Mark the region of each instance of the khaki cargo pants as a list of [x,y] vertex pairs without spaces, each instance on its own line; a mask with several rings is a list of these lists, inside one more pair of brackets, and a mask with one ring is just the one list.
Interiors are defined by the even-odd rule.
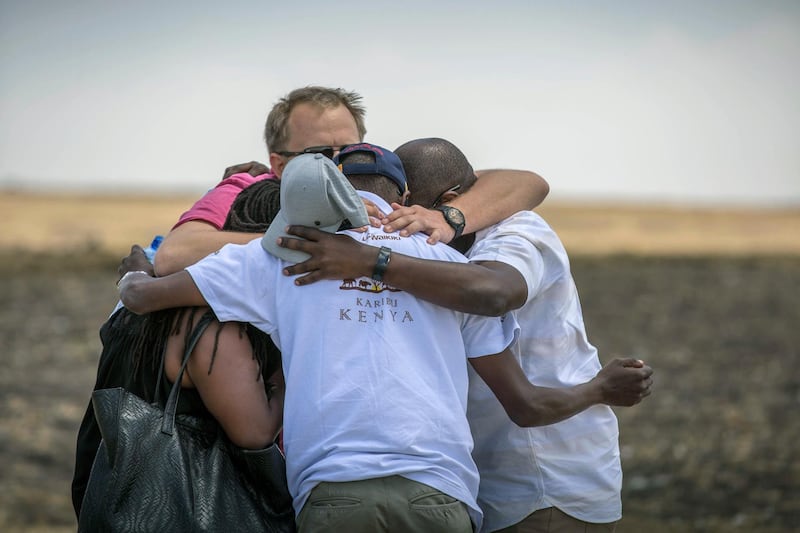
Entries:
[[398,476],[391,476],[360,481],[333,483],[322,482],[312,490],[308,499],[298,516],[298,533],[336,532],[345,533],[404,532],[422,532],[429,533],[444,532],[473,533],[472,524],[465,504],[429,486]]

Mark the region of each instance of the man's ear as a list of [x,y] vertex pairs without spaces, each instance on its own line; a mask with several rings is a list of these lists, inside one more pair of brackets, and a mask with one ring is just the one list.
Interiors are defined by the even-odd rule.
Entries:
[[451,201],[456,198],[460,194],[456,191],[449,191],[441,195],[441,200],[439,205],[445,204]]
[[277,153],[271,152],[269,155],[270,167],[273,173],[279,178],[281,177],[283,170],[288,162],[288,158]]
[[404,206],[408,206],[409,204],[409,200],[411,195],[409,190],[406,190],[401,197],[401,198],[399,203]]

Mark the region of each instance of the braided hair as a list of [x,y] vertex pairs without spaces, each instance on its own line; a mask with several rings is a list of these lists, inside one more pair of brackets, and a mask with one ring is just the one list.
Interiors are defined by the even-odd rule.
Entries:
[[273,179],[264,179],[254,183],[242,191],[234,200],[222,229],[229,231],[264,233],[267,229],[280,208],[280,181]]
[[[125,321],[125,328],[129,334],[125,336],[131,341],[135,375],[145,361],[150,363],[152,371],[157,372],[160,359],[169,336],[181,334],[182,326],[189,312],[188,320],[184,333],[184,345],[188,342],[195,325],[196,307],[186,307],[161,310],[140,316],[129,313],[121,313],[118,319]],[[222,230],[229,231],[264,233],[280,208],[280,181],[272,179],[265,179],[258,181],[241,191],[234,200]],[[254,359],[258,362],[259,374],[257,379],[263,377],[265,381],[279,368],[281,353],[268,335],[248,323],[230,323],[231,326],[238,325],[240,338],[246,334],[252,346]],[[219,335],[226,323],[219,323],[216,332],[214,346],[208,372],[211,373],[217,352]]]

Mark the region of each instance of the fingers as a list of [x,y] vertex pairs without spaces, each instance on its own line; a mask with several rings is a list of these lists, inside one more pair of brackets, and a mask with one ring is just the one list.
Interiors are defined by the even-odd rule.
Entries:
[[440,242],[450,242],[454,236],[454,231],[447,223],[438,211],[433,211],[417,205],[403,207],[395,203],[391,205],[396,209],[382,219],[385,233],[399,232],[404,237],[420,232],[429,235],[428,243],[433,244]]
[[265,165],[256,161],[251,161],[251,162],[234,165],[226,168],[223,174],[223,180],[235,174],[248,173],[253,177],[261,175],[269,172],[269,168]]
[[[288,226],[286,229],[286,233],[300,237],[303,239],[316,242],[324,238],[327,234],[315,228],[304,226]],[[297,249],[303,251],[302,248],[294,248],[291,246],[283,246],[292,249]],[[290,240],[295,241],[298,239],[287,239]],[[283,245],[278,242],[282,247]]]
[[[308,249],[310,245],[310,241],[306,240],[281,237],[276,241],[279,246],[283,248],[300,251],[306,253],[310,253]],[[304,265],[309,262],[309,260],[302,262],[292,266]]]
[[410,215],[397,218],[389,223],[385,222],[388,218],[384,219],[384,231],[388,233],[399,232],[401,236],[405,237],[419,232],[428,233],[431,237],[435,233],[439,234],[440,236],[435,238],[434,242],[438,242],[441,238],[441,232],[437,229],[427,224],[425,220],[417,217],[414,215]]
[[283,271],[284,275],[289,276],[294,276],[298,275],[312,272],[316,270],[310,263],[310,260],[303,262],[294,264],[286,267]]
[[641,396],[642,398],[646,397],[650,395],[652,391],[652,387],[653,381],[651,377],[646,384],[646,388],[642,391]]
[[361,244],[348,236],[326,233],[314,228],[299,226],[290,226],[285,229],[288,234],[298,238],[282,237],[276,241],[280,247],[305,253],[309,256],[304,262],[285,267],[283,271],[285,275],[295,276],[303,274],[308,274],[295,280],[295,284],[302,285],[309,284],[319,280],[344,280],[353,279],[369,274],[374,264],[376,248],[365,244]]
[[406,234],[412,229],[408,227],[414,225],[414,220],[413,216],[397,216],[393,218],[390,218],[392,214],[397,213],[395,212],[384,218],[381,221],[384,227],[384,232],[390,233],[400,231],[402,235],[404,230]]
[[602,371],[610,380],[610,386],[608,399],[610,405],[629,406],[636,405],[651,394],[654,380],[652,368],[639,359],[627,358],[616,358],[605,366]]
[[[413,225],[419,219],[422,208],[418,206],[405,207],[395,203],[391,205],[396,209],[381,219],[385,231],[389,233],[406,229],[410,234],[419,231],[419,227],[411,228],[408,226]],[[415,225],[420,227],[420,224]]]
[[257,162],[253,162],[253,164],[248,171],[249,174],[254,177],[268,173],[270,170],[267,166]]
[[[298,277],[294,280],[294,284],[298,286],[302,286],[311,284],[324,278],[318,273],[320,272],[316,270],[310,272],[303,276]],[[287,275],[293,275],[288,273],[289,268],[283,272]]]
[[130,270],[135,270],[139,268],[137,265],[142,263],[142,261],[147,261],[142,247],[137,244],[132,244],[129,255],[122,258],[118,267],[117,271],[120,277]]
[[638,369],[636,370],[643,380],[650,379],[652,384],[653,368],[645,364],[643,360],[631,358],[616,358],[614,362],[619,363],[624,368]]
[[392,203],[391,206],[393,211],[387,214],[384,218],[390,222],[402,216],[408,215],[412,211],[412,207],[404,206],[397,203]]
[[[310,240],[310,237],[314,237],[316,233],[323,233],[313,228],[298,226],[291,226],[287,228],[287,233],[299,236],[307,236],[306,240],[281,237],[277,240],[277,244],[284,248],[301,251],[310,254],[314,241]],[[293,281],[297,285],[306,285],[318,280],[319,276],[315,273],[316,271],[315,261],[312,255],[308,260],[288,266],[283,271],[284,275],[289,276],[305,275]]]
[[644,366],[644,362],[642,360],[636,359],[629,357],[619,357],[614,360],[620,364],[624,367],[629,367],[640,368]]
[[287,276],[298,276],[294,281],[295,285],[301,286],[310,284],[321,279],[323,279],[319,272],[320,271],[313,266],[313,258],[304,262],[298,263],[284,268],[283,274]]
[[243,163],[235,165],[230,166],[225,169],[223,175],[223,180],[235,174],[246,173],[254,162],[249,163]]
[[[368,199],[362,198],[362,202],[363,202],[366,208],[368,216],[372,219],[379,221],[387,216],[378,208],[378,206]],[[379,223],[375,228],[380,226]]]
[[439,233],[438,231],[434,231],[428,238],[426,241],[428,245],[433,245],[439,242],[440,240]]
[[645,398],[652,394],[653,377],[648,377],[643,379],[639,383],[639,389],[636,396],[631,404],[631,405],[635,405],[641,402]]

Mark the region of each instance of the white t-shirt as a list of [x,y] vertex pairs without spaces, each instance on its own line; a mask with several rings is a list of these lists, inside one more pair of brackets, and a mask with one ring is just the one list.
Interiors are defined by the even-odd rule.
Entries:
[[[264,251],[258,239],[244,246],[230,245],[187,269],[204,297],[221,321],[246,321],[271,335],[282,352],[286,386],[284,413],[284,441],[289,486],[298,514],[314,486],[320,482],[340,482],[398,475],[432,486],[468,505],[477,528],[483,519],[477,506],[478,472],[471,455],[472,440],[466,416],[468,384],[467,357],[497,354],[510,344],[516,331],[496,318],[471,316],[441,308],[369,278],[321,281],[301,288],[281,272],[288,263]],[[465,262],[466,258],[445,245],[429,246],[422,235],[404,237],[371,227],[366,233],[343,232],[372,246],[387,246],[400,253],[432,259]],[[361,192],[387,213],[392,209],[377,196]]]
[[[614,522],[622,517],[620,492],[622,476],[619,453],[617,419],[609,406],[597,405],[567,420],[545,427],[521,428],[512,423],[485,383],[471,369],[468,415],[475,442],[474,456],[481,476],[479,504],[484,512],[484,531],[491,531],[514,525],[536,510],[553,506],[580,520],[596,523]],[[512,349],[530,381],[540,386],[563,387],[584,383],[594,377],[601,367],[596,350],[587,340],[578,294],[571,274],[567,254],[558,237],[542,218],[533,212],[520,212],[478,234],[474,245],[467,255],[471,261],[499,261],[514,267],[524,276],[528,287],[527,301],[515,314],[520,327],[519,338]]]

